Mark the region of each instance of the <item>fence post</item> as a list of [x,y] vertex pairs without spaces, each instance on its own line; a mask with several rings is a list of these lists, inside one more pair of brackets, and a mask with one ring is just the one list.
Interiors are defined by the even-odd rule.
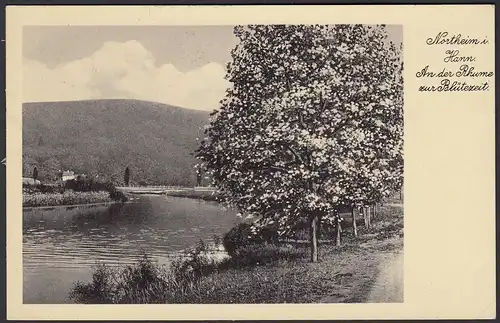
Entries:
[[370,227],[369,215],[369,211],[370,207],[368,206],[363,206],[363,212],[364,224],[367,229],[371,228]]

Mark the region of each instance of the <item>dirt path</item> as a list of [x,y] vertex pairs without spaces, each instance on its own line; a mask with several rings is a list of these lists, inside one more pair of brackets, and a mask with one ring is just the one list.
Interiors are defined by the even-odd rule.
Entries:
[[404,206],[404,204],[400,203],[389,203],[385,205],[395,207],[399,207],[403,208]]
[[403,302],[403,287],[404,283],[403,276],[403,252],[397,253],[390,259],[381,263],[379,268],[380,272],[369,294],[366,303],[398,303]]

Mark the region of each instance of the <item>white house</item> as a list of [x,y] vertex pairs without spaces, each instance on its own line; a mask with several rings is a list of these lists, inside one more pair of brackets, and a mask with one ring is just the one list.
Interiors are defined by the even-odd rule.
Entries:
[[66,171],[63,171],[62,174],[62,181],[66,181],[70,180],[75,179],[75,175],[73,171],[69,171],[70,170]]

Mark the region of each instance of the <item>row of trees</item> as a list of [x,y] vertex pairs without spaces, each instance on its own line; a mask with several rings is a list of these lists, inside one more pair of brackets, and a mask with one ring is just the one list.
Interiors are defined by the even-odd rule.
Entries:
[[[40,166],[44,176],[40,176],[39,167],[30,165],[23,165],[24,169],[23,172],[25,176],[29,177],[30,175],[34,180],[51,181],[57,181],[61,179],[62,173],[60,169],[55,169],[52,167],[45,167],[45,165]],[[123,183],[126,187],[130,185],[131,176],[131,172],[129,167],[127,166],[123,173]],[[202,176],[202,172],[197,172],[196,177],[196,181],[195,185],[199,186],[206,185],[207,180],[205,176]],[[140,179],[135,183],[141,186],[146,186],[152,184]],[[103,180],[104,179],[110,180],[116,182],[120,182],[115,178],[119,178],[119,176],[114,176],[111,178],[104,176]],[[172,185],[181,185],[183,184],[177,183],[169,183]],[[96,177],[95,173],[90,175],[90,177]]]
[[319,223],[336,223],[340,221],[339,210],[365,208],[378,203],[401,187],[403,176],[403,65],[400,48],[387,41],[388,34],[384,26],[350,25],[251,25],[235,27],[234,32],[240,43],[232,50],[232,60],[227,67],[227,79],[234,85],[228,89],[219,111],[214,111],[196,155],[202,161],[198,167],[209,174],[226,202],[236,207],[244,213],[255,215],[263,220],[257,222],[261,227],[275,225],[280,235],[285,235],[304,219],[309,222],[312,262],[318,260],[317,239]]

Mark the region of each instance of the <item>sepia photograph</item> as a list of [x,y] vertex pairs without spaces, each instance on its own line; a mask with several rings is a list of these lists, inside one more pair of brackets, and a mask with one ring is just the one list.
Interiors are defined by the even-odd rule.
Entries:
[[403,257],[403,165],[403,25],[359,24],[307,25],[259,24],[252,25],[216,26],[24,26],[22,41],[22,202],[23,304],[212,304],[301,303],[403,303]]
[[2,161],[6,179],[6,317],[11,320],[266,320],[487,319],[496,317],[495,262],[495,62],[494,5],[286,6],[50,6],[11,6],[6,8],[6,154]]

